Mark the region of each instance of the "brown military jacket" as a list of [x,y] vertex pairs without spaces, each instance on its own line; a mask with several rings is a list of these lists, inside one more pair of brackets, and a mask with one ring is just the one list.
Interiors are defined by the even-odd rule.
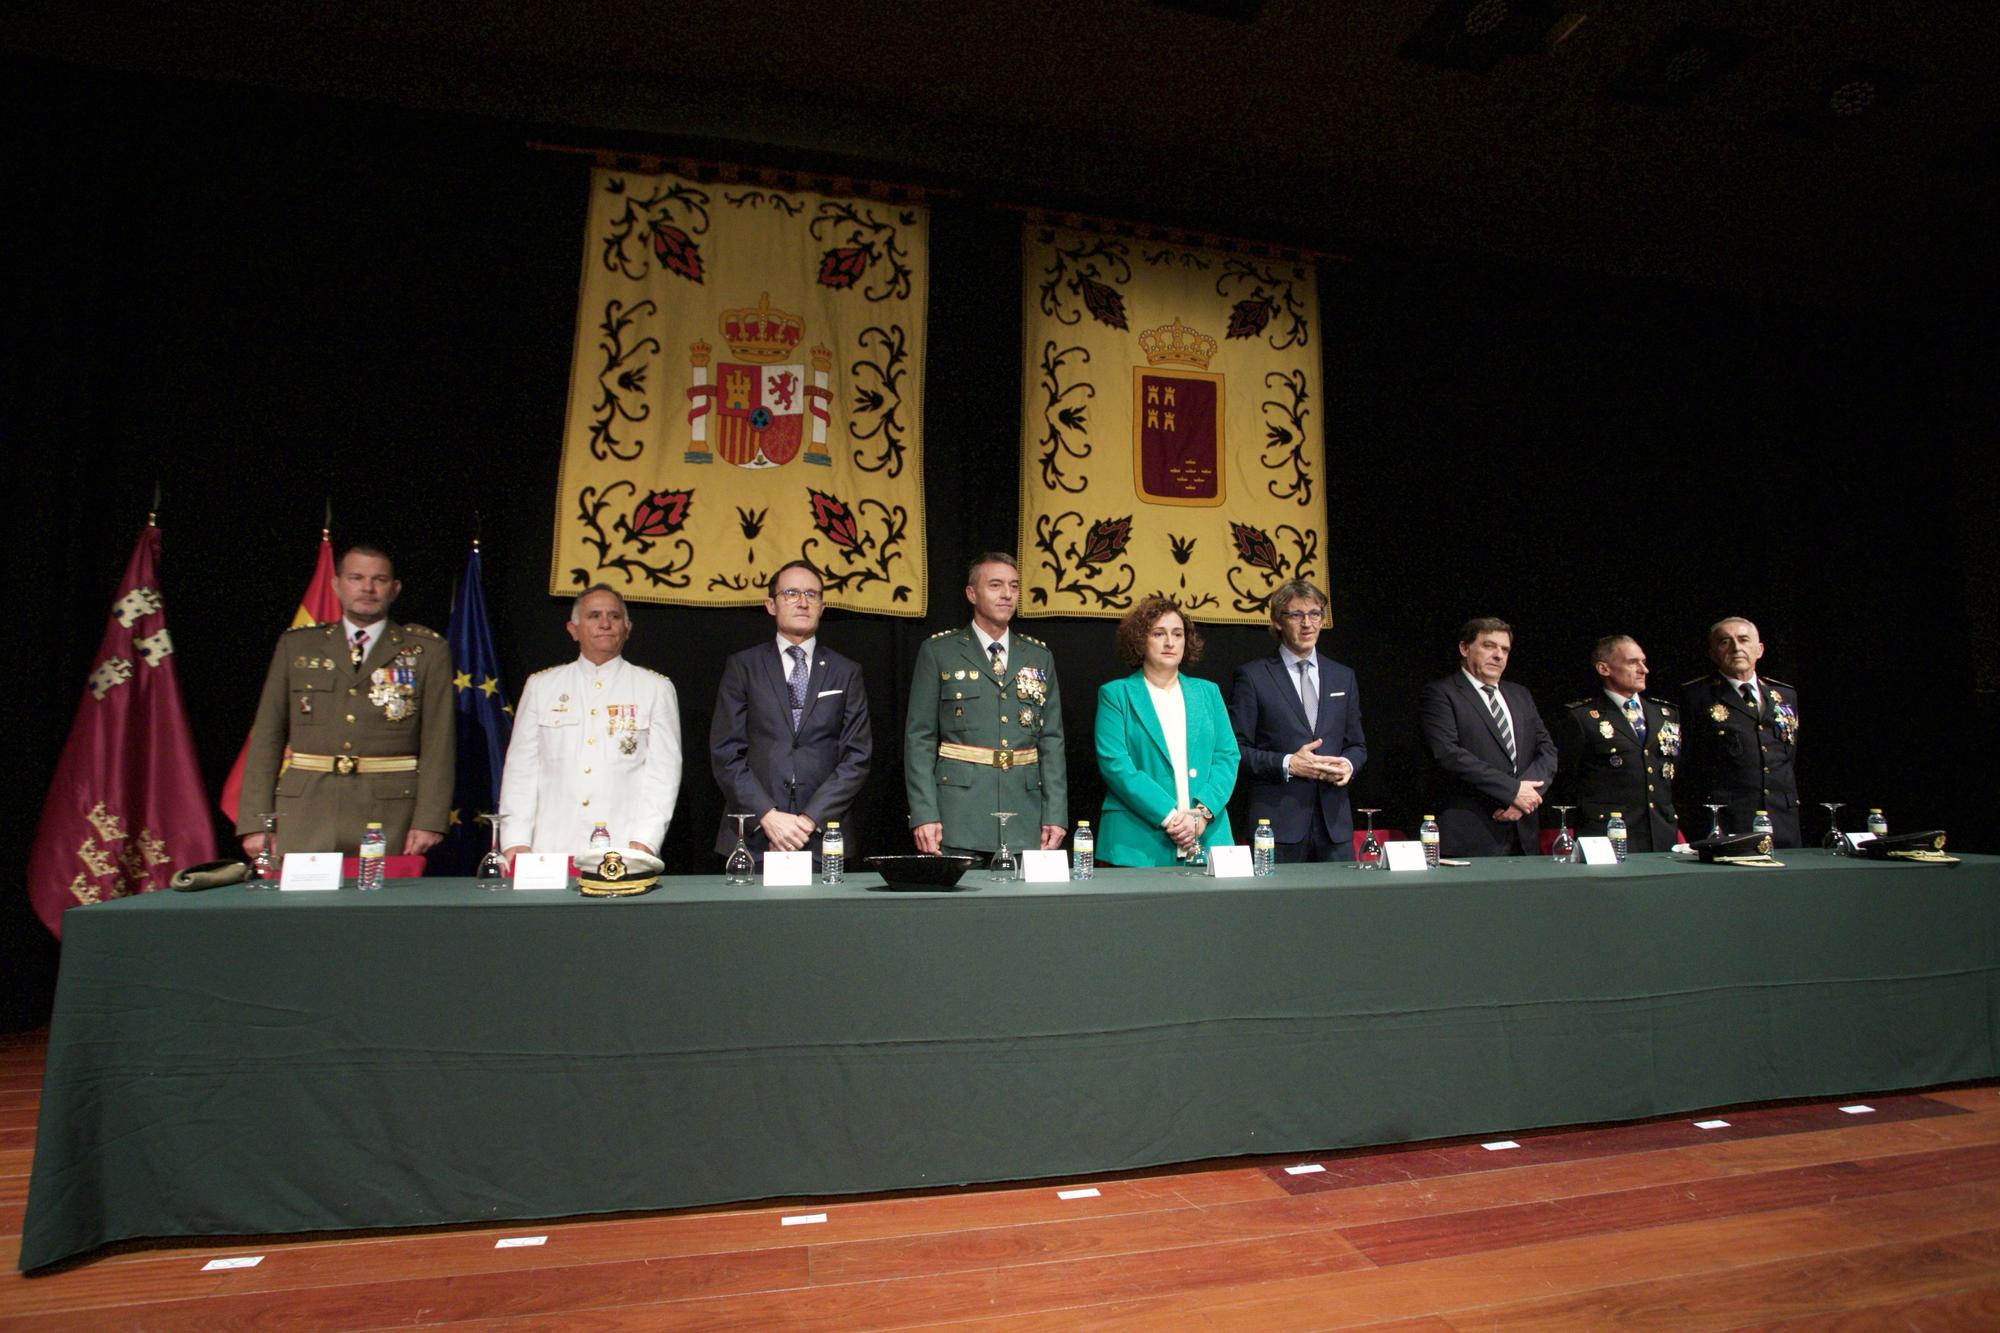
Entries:
[[[289,630],[280,637],[260,699],[245,764],[237,829],[239,836],[262,831],[262,812],[278,811],[278,852],[355,851],[367,821],[382,822],[389,854],[399,854],[411,827],[441,832],[446,828],[452,791],[455,750],[452,698],[453,669],[447,642],[421,626],[385,622],[359,669],[352,665],[340,621]],[[415,756],[415,770],[377,773],[311,771],[297,764],[279,771],[288,748],[295,754],[333,758]]]

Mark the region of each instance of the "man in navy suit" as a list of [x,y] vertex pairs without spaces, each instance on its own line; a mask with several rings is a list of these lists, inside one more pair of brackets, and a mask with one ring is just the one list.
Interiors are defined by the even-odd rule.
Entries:
[[1296,579],[1279,586],[1269,597],[1272,633],[1280,640],[1276,654],[1244,664],[1235,674],[1230,695],[1230,713],[1247,779],[1250,827],[1261,817],[1271,820],[1279,862],[1353,860],[1352,820],[1347,787],[1367,759],[1355,673],[1318,652],[1316,646],[1327,621],[1328,596],[1308,580]]
[[1557,748],[1527,688],[1501,679],[1511,654],[1512,627],[1496,617],[1478,617],[1466,623],[1459,636],[1460,671],[1425,686],[1420,697],[1420,730],[1441,777],[1436,802],[1443,856],[1536,855],[1539,851],[1539,811],[1543,790],[1556,774]]
[[[776,623],[776,638],[736,653],[726,662],[711,723],[711,764],[727,805],[715,847],[725,855],[735,846],[736,828],[729,812],[754,814],[758,818],[746,841],[760,862],[764,850],[817,850],[827,821],[842,821],[866,780],[873,752],[868,702],[858,664],[816,641],[823,608],[823,583],[815,566],[801,559],[784,565],[770,579],[765,607]],[[846,855],[856,853],[852,833],[847,833]]]

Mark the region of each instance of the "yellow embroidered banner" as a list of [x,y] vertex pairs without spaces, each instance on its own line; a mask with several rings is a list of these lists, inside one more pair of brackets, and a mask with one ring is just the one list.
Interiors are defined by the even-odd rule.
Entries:
[[761,604],[768,576],[787,561],[805,557],[824,571],[828,603],[852,609],[921,617],[926,608],[921,429],[927,285],[927,210],[921,206],[745,183],[709,183],[670,173],[594,169],[557,505],[549,590],[562,595],[604,581],[632,600],[698,605]]
[[1324,466],[1314,266],[1306,261],[1055,227],[1031,219],[1024,227],[1024,315],[1020,543],[1027,613],[1117,617],[1150,592],[1174,596],[1200,620],[1263,623],[1268,592],[1294,576],[1326,582]]

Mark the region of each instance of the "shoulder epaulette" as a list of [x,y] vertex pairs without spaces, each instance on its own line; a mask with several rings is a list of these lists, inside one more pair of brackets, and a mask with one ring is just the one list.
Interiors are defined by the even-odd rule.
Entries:
[[424,626],[412,623],[406,623],[401,628],[406,632],[434,639],[443,639],[442,635]]
[[289,627],[282,633],[293,634],[308,631],[325,631],[332,622],[323,622]]
[[949,628],[947,629],[938,631],[929,636],[930,640],[951,635],[959,631]]
[[1682,682],[1679,688],[1685,689],[1711,681],[1713,677],[1704,675]]
[[1766,676],[1760,678],[1770,685],[1788,689],[1796,689],[1797,687],[1791,683],[1771,677]]
[[1038,647],[1046,648],[1048,646],[1042,641],[1026,634],[1022,633],[1016,635],[1025,642],[1032,644]]
[[1565,703],[1563,707],[1570,709],[1582,708],[1590,705],[1591,701],[1589,697],[1588,697]]

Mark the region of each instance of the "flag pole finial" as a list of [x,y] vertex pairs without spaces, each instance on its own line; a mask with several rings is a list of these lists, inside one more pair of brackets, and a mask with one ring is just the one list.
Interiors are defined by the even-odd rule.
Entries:
[[162,483],[157,478],[153,490],[152,500],[147,517],[146,526],[152,528],[157,526],[157,515],[161,506],[162,494]]

